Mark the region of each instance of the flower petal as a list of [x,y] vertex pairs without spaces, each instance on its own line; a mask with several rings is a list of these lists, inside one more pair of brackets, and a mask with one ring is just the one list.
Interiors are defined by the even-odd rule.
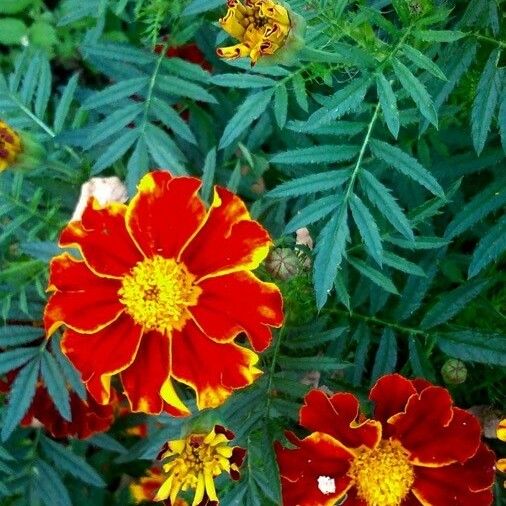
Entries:
[[216,52],[219,57],[226,59],[235,59],[241,57],[245,57],[249,55],[251,50],[249,47],[242,43],[240,43],[235,45],[231,46],[217,48]]
[[[287,506],[333,506],[344,495],[351,485],[351,479],[346,475],[354,455],[329,435],[319,432],[315,432],[301,440],[288,431],[286,435],[290,442],[296,445],[295,449],[284,448],[278,443],[274,444],[281,477],[283,504]],[[329,482],[332,486],[323,493],[321,489],[321,479]]]
[[[151,414],[160,414],[164,407],[174,416],[184,416],[189,414],[188,410],[179,399],[173,390],[170,381],[170,338],[156,331],[152,331],[143,335],[142,341],[135,359],[133,363],[120,374],[125,393],[133,412],[143,412]],[[172,402],[176,405],[166,406],[162,396],[162,388],[167,401]]]
[[370,400],[374,402],[375,406],[374,411],[374,418],[380,421],[383,425],[385,430],[389,430],[387,422],[390,417],[396,414],[404,411],[408,400],[417,391],[411,381],[397,374],[392,374],[381,377],[372,388],[369,396]]
[[193,388],[197,395],[197,405],[199,409],[215,407],[223,403],[231,394],[233,390],[244,387],[252,383],[262,372],[255,367],[259,357],[253,352],[234,343],[217,343],[205,336],[199,328],[190,320],[181,332],[174,331],[172,338],[172,373],[175,378]]
[[82,334],[69,329],[65,331],[61,344],[63,352],[80,372],[85,383],[90,393],[99,403],[104,404],[109,401],[110,393],[110,382],[111,376],[127,368],[133,361],[138,350],[142,334],[142,328],[136,324],[128,315],[122,314],[118,319],[108,326],[93,334]]
[[357,448],[363,445],[373,449],[381,438],[381,425],[378,421],[368,420],[360,424],[357,421],[359,414],[359,403],[355,396],[349,393],[337,393],[330,397],[320,390],[312,390],[304,397],[304,404],[300,411],[300,424],[309,430],[322,432],[330,435],[348,448]]
[[116,319],[125,308],[119,301],[117,293],[121,285],[118,280],[98,277],[86,266],[85,262],[76,260],[67,253],[55,257],[51,260],[49,282],[49,290],[57,290],[49,299],[44,312],[44,323],[48,337],[63,323],[74,330],[83,333],[92,333],[103,328]]
[[199,277],[205,277],[221,275],[242,270],[251,270],[257,268],[267,255],[271,244],[271,240],[266,230],[258,223],[252,220],[243,201],[225,188],[215,187],[214,199],[205,223],[183,252],[181,259],[193,274]]
[[137,193],[129,205],[126,215],[127,227],[135,241],[146,256],[160,255],[166,258],[176,258],[184,246],[204,221],[206,214],[205,206],[197,194],[202,184],[200,180],[192,177],[181,177],[173,178],[168,171],[155,171],[144,175],[139,184]]
[[204,280],[198,284],[203,291],[199,297],[198,304],[189,308],[199,326],[205,334],[218,341],[231,341],[239,332],[246,332],[254,349],[262,352],[271,342],[271,332],[269,326],[279,327],[283,320],[282,301],[280,291],[274,284],[262,282],[251,273],[244,271]]
[[121,277],[130,271],[133,266],[143,258],[127,231],[125,221],[126,205],[115,202],[109,203],[102,207],[96,199],[91,197],[80,221],[72,221],[62,231],[59,242],[60,246],[76,246],[80,251],[87,265],[98,275],[106,277]]
[[462,409],[453,407],[451,397],[448,391],[444,388],[432,386],[424,390],[419,394],[411,396],[407,403],[405,412],[392,416],[389,421],[392,427],[393,437],[401,442],[404,448],[411,453],[410,459],[414,464],[432,467],[437,467],[457,462],[464,462],[472,456],[479,447],[481,436],[481,429],[479,423],[475,417]]
[[423,505],[438,506],[488,506],[492,504],[493,498],[491,490],[494,480],[494,454],[482,444],[474,457],[463,464],[458,463],[439,468],[427,468],[417,467],[413,487],[413,492]]

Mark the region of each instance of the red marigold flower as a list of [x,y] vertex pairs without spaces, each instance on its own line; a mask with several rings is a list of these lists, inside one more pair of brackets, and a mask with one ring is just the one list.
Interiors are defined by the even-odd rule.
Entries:
[[172,385],[174,379],[195,389],[198,409],[215,407],[224,402],[234,390],[251,384],[262,372],[255,367],[259,355],[235,342],[237,336],[244,331],[255,351],[263,351],[271,342],[271,327],[280,327],[283,317],[281,294],[274,284],[260,281],[251,271],[259,266],[268,253],[272,241],[265,229],[251,218],[242,200],[227,189],[216,186],[212,205],[207,209],[198,194],[202,181],[192,177],[173,177],[166,171],[155,171],[144,176],[138,187],[138,192],[128,205],[114,202],[101,206],[91,198],[81,220],[69,223],[60,235],[60,245],[78,247],[84,260],[79,260],[66,253],[53,258],[50,269],[49,291],[53,292],[46,306],[44,320],[48,336],[64,323],[66,328],[62,341],[62,350],[80,372],[92,396],[102,404],[109,402],[111,377],[119,373],[132,410],[158,414],[163,410],[178,416],[190,414]]
[[[190,62],[201,66],[205,70],[211,70],[212,68],[211,64],[206,59],[204,55],[195,43],[190,43],[178,46],[171,46],[166,49],[165,54],[168,57],[177,57]],[[164,47],[164,44],[157,44],[154,49],[155,53],[160,54]]]
[[297,448],[287,449],[276,443],[276,452],[280,469],[284,506],[332,506],[338,503],[346,506],[489,506],[493,499],[491,489],[494,479],[494,455],[481,441],[481,427],[473,415],[455,406],[448,391],[423,380],[409,380],[397,374],[382,377],[371,390],[369,398],[374,404],[374,419],[365,419],[359,411],[359,401],[351,393],[339,393],[329,396],[321,390],[313,390],[307,394],[304,404],[300,411],[300,424],[313,432],[302,440],[291,432],[287,432],[287,439]]
[[167,442],[157,458],[163,461],[164,481],[155,497],[155,501],[166,501],[169,506],[175,505],[180,491],[195,490],[192,506],[217,506],[219,502],[213,480],[224,472],[229,473],[233,480],[238,480],[240,476],[239,469],[243,462],[246,451],[242,448],[229,446],[229,442],[235,437],[233,433],[217,424],[209,433],[190,433],[183,439]]
[[[497,438],[502,441],[506,441],[506,419],[504,419],[499,422],[497,429]],[[502,473],[506,473],[506,458],[502,458],[497,460],[496,466],[498,471]],[[505,480],[504,485],[506,489],[506,482]]]

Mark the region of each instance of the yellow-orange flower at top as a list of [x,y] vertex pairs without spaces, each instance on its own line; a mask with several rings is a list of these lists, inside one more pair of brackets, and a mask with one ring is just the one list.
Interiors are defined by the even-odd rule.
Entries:
[[217,424],[208,434],[191,433],[183,439],[168,442],[161,451],[158,458],[164,462],[162,467],[165,474],[165,481],[157,493],[154,500],[159,501],[168,500],[169,505],[175,504],[180,491],[195,490],[192,506],[218,505],[219,501],[215,491],[214,479],[224,472],[228,473],[234,481],[240,478],[239,469],[244,459],[246,451],[242,448],[229,446],[229,441],[234,438],[234,433]]
[[4,122],[0,120],[0,172],[6,169],[14,163],[22,148],[20,136],[8,125]]
[[250,57],[253,65],[257,62],[260,57],[272,55],[283,46],[291,29],[291,21],[287,9],[282,5],[271,0],[246,0],[243,5],[240,0],[228,0],[228,12],[220,21],[220,25],[227,33],[241,42],[232,46],[217,49],[218,56],[227,59],[233,59],[241,57]]
[[50,268],[49,290],[52,294],[45,309],[44,320],[48,336],[64,323],[66,328],[62,341],[62,350],[80,372],[91,395],[101,404],[109,401],[111,376],[119,373],[132,410],[153,413],[167,412],[177,416],[188,415],[189,411],[176,392],[172,381],[176,380],[195,389],[199,409],[219,406],[234,390],[251,384],[262,372],[254,366],[258,361],[257,353],[234,342],[240,333],[245,333],[255,351],[263,351],[271,342],[271,326],[279,327],[283,319],[281,294],[274,284],[262,282],[252,272],[267,255],[271,241],[266,229],[251,219],[243,200],[224,188],[216,187],[212,204],[208,210],[198,195],[202,181],[192,177],[172,177],[167,171],[155,171],[144,176],[135,195],[128,205],[112,202],[102,207],[94,198],[90,199],[80,221],[70,222],[60,235],[60,246],[76,246],[82,254],[82,261],[66,253],[53,258]]
[[[497,428],[497,438],[502,441],[506,441],[506,419],[502,419],[504,420],[501,420]],[[496,463],[496,467],[500,472],[505,473],[506,473],[506,458],[502,458],[504,459],[499,459]],[[506,488],[506,480],[504,483],[504,487]]]

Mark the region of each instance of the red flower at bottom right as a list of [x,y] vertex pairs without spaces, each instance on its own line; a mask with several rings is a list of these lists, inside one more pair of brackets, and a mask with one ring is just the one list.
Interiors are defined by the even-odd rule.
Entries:
[[301,440],[291,431],[285,434],[295,448],[285,448],[276,442],[276,452],[280,472],[284,506],[397,506],[490,506],[493,500],[492,489],[494,478],[495,455],[481,441],[481,429],[478,421],[473,415],[455,406],[449,392],[424,380],[409,380],[397,374],[381,377],[371,390],[369,397],[374,406],[373,419],[368,419],[360,412],[358,399],[350,393],[339,393],[329,396],[321,390],[312,390],[306,396],[299,417],[300,424],[313,433]]

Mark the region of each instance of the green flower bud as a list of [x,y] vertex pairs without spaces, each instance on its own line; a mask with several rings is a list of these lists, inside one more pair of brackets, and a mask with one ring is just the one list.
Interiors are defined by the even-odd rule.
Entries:
[[441,372],[444,382],[450,385],[456,385],[461,384],[465,382],[467,378],[467,369],[465,364],[461,361],[457,359],[448,359],[445,363],[441,369]]

